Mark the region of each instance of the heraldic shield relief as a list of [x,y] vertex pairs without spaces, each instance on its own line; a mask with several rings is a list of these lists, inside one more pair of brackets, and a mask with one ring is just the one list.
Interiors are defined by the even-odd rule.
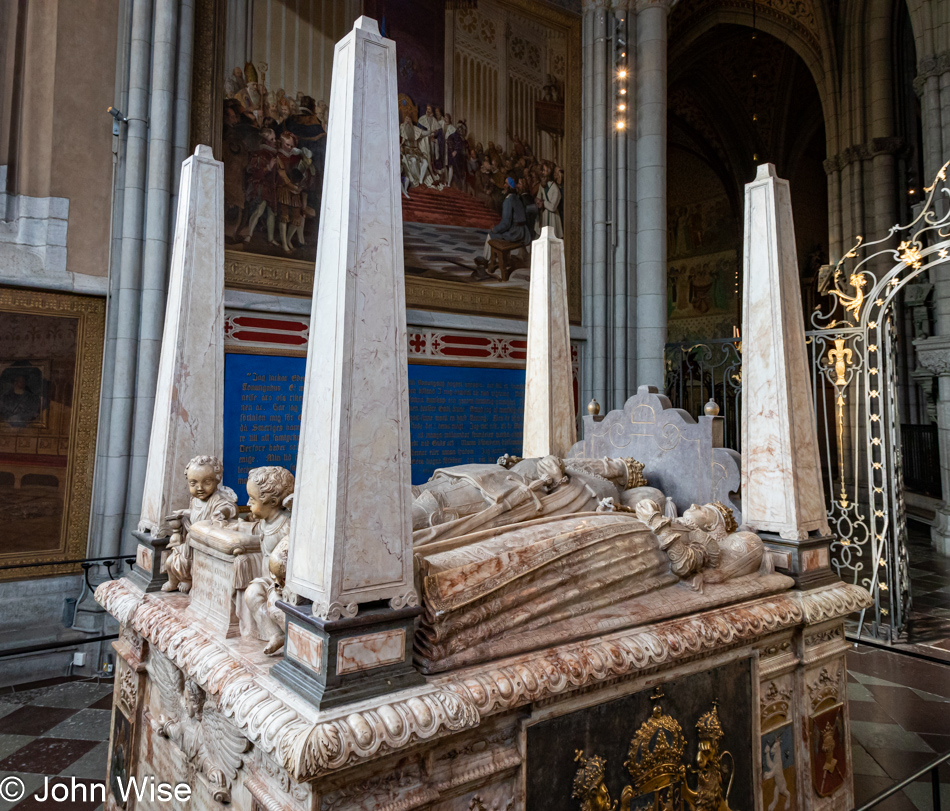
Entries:
[[[752,811],[751,716],[748,698],[740,698],[751,678],[748,659],[666,684],[648,691],[537,724],[528,730],[527,809],[576,809],[588,811]],[[534,759],[547,753],[558,763],[555,770]]]
[[831,795],[845,782],[847,775],[847,764],[844,734],[844,705],[840,703],[815,715],[810,718],[810,742],[813,785],[816,793],[822,797]]
[[798,807],[796,753],[793,726],[790,715],[790,709],[794,691],[791,674],[785,674],[762,686],[760,701],[761,743],[761,772],[762,811],[792,811]]

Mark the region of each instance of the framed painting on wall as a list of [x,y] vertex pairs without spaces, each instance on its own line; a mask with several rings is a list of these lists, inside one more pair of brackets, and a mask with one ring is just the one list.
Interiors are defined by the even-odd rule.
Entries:
[[[224,20],[211,70],[195,72],[213,80],[211,92],[196,83],[196,121],[218,130],[192,135],[214,146],[225,165],[226,281],[229,287],[308,296],[312,289],[322,194],[325,152],[334,46],[362,12],[378,20],[383,34],[396,42],[407,306],[419,308],[514,317],[526,317],[531,240],[548,224],[564,239],[569,271],[569,303],[573,319],[580,316],[580,118],[566,113],[580,108],[580,18],[563,10],[527,0],[481,0],[475,8],[440,0],[206,0],[197,17],[198,28]],[[485,243],[491,231],[498,246],[495,257]]]
[[[103,345],[105,304],[103,299],[25,290],[0,289],[0,492],[5,508],[5,530],[0,549],[0,565],[52,562],[85,556],[91,496]],[[45,575],[64,569],[40,566],[26,570],[0,570],[0,580]]]

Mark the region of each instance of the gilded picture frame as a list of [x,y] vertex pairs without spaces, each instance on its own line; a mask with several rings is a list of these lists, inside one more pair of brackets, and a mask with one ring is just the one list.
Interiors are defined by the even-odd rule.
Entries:
[[[38,446],[35,452],[39,458],[43,443],[57,442],[56,448],[45,448],[50,453],[66,459],[57,489],[62,504],[58,532],[50,532],[53,542],[30,549],[12,549],[0,544],[0,566],[51,563],[47,566],[0,570],[0,581],[39,577],[79,570],[77,565],[54,565],[59,561],[85,558],[92,495],[105,325],[105,300],[101,298],[0,287],[0,320],[11,330],[17,330],[16,324],[33,318],[36,324],[56,324],[60,318],[76,348],[70,359],[71,374],[57,385],[69,395],[59,411],[67,430],[65,444],[62,437],[35,437]],[[32,441],[31,430],[49,428],[49,414],[44,421],[36,420],[20,425],[4,422],[5,440],[15,439],[12,449],[4,445],[8,474],[18,479],[21,492],[28,474],[17,460],[24,439]],[[37,353],[26,346],[31,364],[48,369],[48,362],[32,363]],[[14,519],[7,527],[8,539],[18,532]],[[46,475],[38,465],[35,477]],[[22,335],[11,335],[22,346]],[[18,488],[15,483],[8,496]]]
[[[216,158],[222,159],[222,112],[226,67],[224,63],[225,0],[197,0],[195,23],[195,61],[193,77],[192,148],[200,143],[211,145]],[[500,289],[488,286],[406,275],[406,305],[412,308],[523,319],[527,317],[527,289]],[[225,256],[225,284],[230,288],[271,294],[310,297],[313,287],[313,262],[226,249]],[[568,304],[571,321],[579,324],[581,316],[581,170],[579,157],[573,157],[564,165],[564,233],[568,281]],[[494,0],[497,4],[552,28],[565,37],[567,44],[567,77],[581,76],[581,16],[537,0]],[[579,156],[581,148],[581,118],[570,113],[581,109],[581,82],[575,78],[564,87],[564,156]],[[372,14],[374,3],[364,0],[363,13]]]

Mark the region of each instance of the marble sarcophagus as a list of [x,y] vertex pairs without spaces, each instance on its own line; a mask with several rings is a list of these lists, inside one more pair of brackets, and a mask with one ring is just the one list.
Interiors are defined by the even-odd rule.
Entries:
[[[100,585],[95,598],[120,622],[107,807],[261,811],[520,811],[524,809],[747,811],[845,810],[853,805],[843,619],[870,604],[866,590],[838,581],[828,567],[826,527],[818,534],[795,530],[800,515],[786,505],[823,503],[820,479],[799,477],[785,500],[760,498],[755,509],[785,509],[780,540],[757,534],[738,494],[742,459],[721,446],[719,417],[692,418],[650,387],[642,387],[621,410],[585,420],[584,439],[569,447],[575,432],[563,399],[572,396],[562,245],[547,228],[533,256],[525,452],[490,463],[445,467],[420,486],[410,485],[406,341],[394,45],[364,16],[336,48],[325,181],[335,194],[324,194],[311,325],[322,334],[308,358],[296,476],[281,467],[256,468],[247,474],[248,514],[239,519],[235,495],[221,479],[220,343],[223,319],[218,268],[196,268],[220,245],[222,166],[203,149],[183,166],[182,195],[159,379],[136,567],[130,577]],[[796,416],[765,401],[807,381],[761,330],[744,348],[744,359],[767,355],[777,385],[753,390],[755,415]],[[189,800],[162,801],[133,782],[187,783]],[[786,234],[792,220],[760,229],[775,211],[759,205],[746,234]],[[743,450],[764,465],[784,448],[749,435]],[[190,345],[206,353],[199,375],[180,349]],[[770,175],[760,185],[773,204],[780,182]],[[809,449],[807,431],[795,434],[798,456]],[[197,403],[214,414],[194,421]],[[795,311],[787,295],[774,305]],[[782,469],[797,470],[794,452]]]

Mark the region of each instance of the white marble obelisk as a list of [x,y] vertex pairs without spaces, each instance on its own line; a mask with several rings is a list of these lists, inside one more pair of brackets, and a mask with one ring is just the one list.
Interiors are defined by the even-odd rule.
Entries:
[[744,281],[742,343],[742,502],[744,522],[760,531],[772,532],[787,540],[805,540],[813,530],[828,535],[810,372],[806,349],[794,228],[788,182],[777,177],[773,164],[759,165],[755,180],[745,187]]
[[190,498],[184,473],[187,462],[199,453],[221,457],[223,442],[224,316],[224,287],[223,164],[213,158],[211,147],[199,144],[194,154],[183,162],[163,334],[139,529],[155,538],[168,537],[167,517],[176,509],[187,507]]
[[526,458],[554,455],[564,458],[576,441],[576,420],[574,402],[566,274],[563,240],[556,238],[553,227],[543,227],[540,237],[532,243],[530,281],[523,445],[522,455]]
[[313,615],[324,620],[355,616],[360,604],[387,599],[393,609],[415,604],[412,563],[410,447],[402,221],[400,186],[395,43],[380,36],[376,21],[363,16],[335,47],[322,208],[297,467],[297,483],[291,533],[287,584],[292,591],[313,601]]

